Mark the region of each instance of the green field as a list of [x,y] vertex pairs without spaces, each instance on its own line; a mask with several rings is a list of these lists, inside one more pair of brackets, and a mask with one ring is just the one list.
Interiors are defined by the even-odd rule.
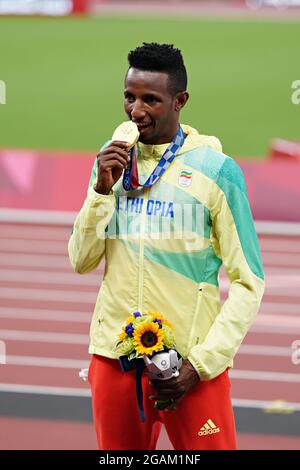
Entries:
[[16,18],[0,19],[0,80],[5,81],[7,89],[7,105],[0,105],[0,147],[16,147],[42,149],[79,149],[96,151],[104,140],[110,137],[115,126],[124,119],[122,100],[123,90],[123,79],[127,66],[126,58],[127,52],[143,41],[171,42],[182,49],[189,75],[189,88],[191,99],[180,120],[195,127],[202,133],[217,135],[221,139],[226,154],[242,156],[264,156],[270,139],[274,137],[280,137],[300,140],[300,105],[296,106],[291,103],[292,82],[300,77],[299,57],[300,53],[300,23],[294,22],[251,21],[165,18],[124,18],[104,17],[81,19],[28,19]]

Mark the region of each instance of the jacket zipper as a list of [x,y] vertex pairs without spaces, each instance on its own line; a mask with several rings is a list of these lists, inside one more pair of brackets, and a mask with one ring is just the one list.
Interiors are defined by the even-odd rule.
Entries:
[[149,196],[149,189],[144,191],[144,200],[142,208],[141,220],[140,231],[140,238],[139,261],[139,271],[138,294],[138,311],[143,312],[143,294],[144,272],[144,246],[145,226],[146,214],[147,204]]
[[[203,288],[204,286],[202,281],[198,286],[197,299],[196,305],[192,322],[190,333],[190,335],[187,346],[187,352],[188,350],[189,352],[193,345],[193,341],[194,337],[193,336],[198,318],[198,314],[200,309],[200,304],[202,300],[203,294]],[[197,338],[197,343],[195,344],[198,344],[199,338]]]

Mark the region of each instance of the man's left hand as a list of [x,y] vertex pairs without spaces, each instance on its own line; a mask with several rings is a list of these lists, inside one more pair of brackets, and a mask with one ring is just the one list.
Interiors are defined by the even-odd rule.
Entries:
[[183,362],[179,372],[179,376],[172,378],[168,380],[151,380],[151,385],[155,388],[156,396],[150,396],[149,398],[157,401],[158,402],[170,402],[169,406],[164,407],[165,410],[169,410],[176,409],[177,404],[181,401],[191,387],[197,383],[200,379],[198,374],[187,358]]

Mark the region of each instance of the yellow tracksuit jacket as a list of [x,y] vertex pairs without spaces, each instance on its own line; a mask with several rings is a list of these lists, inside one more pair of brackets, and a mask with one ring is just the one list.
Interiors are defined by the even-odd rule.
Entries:
[[[101,260],[105,257],[105,273],[97,299],[91,324],[89,353],[117,359],[115,348],[118,334],[125,319],[134,312],[160,311],[175,327],[176,347],[181,355],[188,358],[203,380],[211,380],[233,364],[233,358],[253,321],[260,305],[264,289],[264,276],[257,238],[249,205],[242,171],[232,159],[222,153],[221,145],[218,138],[200,135],[194,128],[182,125],[186,138],[183,146],[166,172],[151,188],[140,188],[127,192],[122,188],[122,178],[114,186],[111,195],[100,195],[94,191],[93,186],[97,176],[97,159],[94,165],[86,199],[75,221],[68,248],[71,264],[76,272],[84,274],[96,269]],[[145,145],[138,143],[138,159],[139,181],[143,183],[155,167],[168,145]],[[218,282],[219,269],[223,263],[230,281],[230,288],[227,300],[221,306]]]

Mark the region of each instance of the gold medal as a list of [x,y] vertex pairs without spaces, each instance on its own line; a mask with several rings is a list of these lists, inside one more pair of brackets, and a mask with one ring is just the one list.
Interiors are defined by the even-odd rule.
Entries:
[[127,142],[130,146],[131,149],[137,142],[139,138],[139,133],[137,125],[134,122],[130,121],[126,121],[128,122],[124,122],[117,127],[113,134],[112,139],[114,141],[122,141]]

